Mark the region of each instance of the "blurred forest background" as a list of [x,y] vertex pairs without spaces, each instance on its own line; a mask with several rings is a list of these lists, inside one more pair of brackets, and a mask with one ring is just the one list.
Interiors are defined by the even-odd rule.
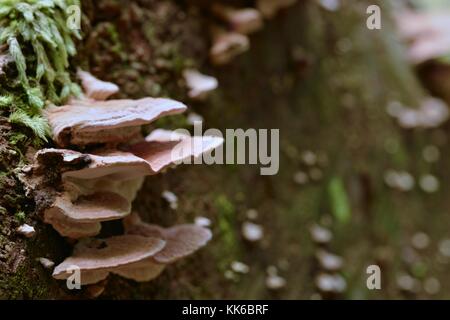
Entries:
[[[450,61],[442,48],[450,49],[450,1],[301,0],[266,21],[263,29],[250,36],[250,49],[224,66],[213,66],[207,58],[212,39],[207,31],[216,20],[207,9],[209,1],[83,0],[83,40],[77,44],[79,53],[70,63],[91,72],[100,79],[118,83],[121,97],[166,96],[188,103],[190,116],[201,116],[208,128],[251,128],[280,129],[280,172],[274,176],[260,176],[258,166],[227,165],[207,166],[182,166],[165,174],[148,178],[133,206],[146,220],[167,226],[204,217],[211,221],[214,240],[196,254],[171,266],[156,281],[140,284],[113,275],[103,285],[101,298],[120,299],[333,299],[407,299],[450,298],[449,266],[450,262],[450,202],[448,198],[450,175],[447,165],[450,161],[449,126],[445,121],[448,111],[444,103],[450,103]],[[92,298],[99,289],[67,290],[63,281],[55,281],[37,259],[44,257],[58,263],[70,254],[71,246],[50,227],[42,223],[13,173],[20,160],[6,151],[18,149],[25,153],[28,144],[7,139],[12,132],[28,132],[20,126],[10,128],[3,117],[1,123],[2,189],[4,210],[0,215],[0,298],[67,299]],[[204,102],[189,101],[181,74],[186,67],[193,67],[219,79],[219,88]],[[406,21],[401,15],[409,10],[428,15],[432,21],[441,21],[436,30],[421,30],[409,35],[400,24]],[[382,290],[368,290],[366,268],[372,264],[381,266]],[[366,25],[368,5],[381,6],[382,30],[369,30]],[[159,124],[173,128],[192,128],[188,117],[183,115],[162,120]],[[37,228],[37,238],[28,241],[13,231],[24,221]],[[178,196],[178,208],[174,211],[161,195],[167,189]],[[425,59],[413,55],[415,41],[425,41]],[[254,1],[220,1],[238,7],[254,7]],[[116,224],[106,223],[105,233],[114,232]]]

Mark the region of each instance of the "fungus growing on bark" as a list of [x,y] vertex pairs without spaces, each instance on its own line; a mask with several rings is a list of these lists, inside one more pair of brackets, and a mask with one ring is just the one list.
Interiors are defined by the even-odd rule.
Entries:
[[[129,152],[112,151],[108,152],[100,152],[99,155],[83,154],[71,150],[45,151],[40,151],[46,153],[55,152],[62,155],[63,159],[72,162],[76,159],[83,159],[88,165],[77,170],[69,170],[62,173],[65,189],[71,191],[71,198],[68,194],[58,196],[53,205],[45,211],[44,221],[53,225],[60,234],[73,238],[77,238],[96,235],[100,230],[100,222],[111,220],[120,219],[129,214],[131,210],[131,204],[142,182],[142,177],[159,173],[168,166],[177,164],[193,157],[197,157],[216,148],[224,141],[220,138],[210,137],[195,137],[185,136],[163,130],[156,130],[143,141],[128,147]],[[97,186],[105,185],[96,179],[106,179],[108,187],[102,187],[100,191]],[[170,141],[168,136],[173,136],[176,141]]]
[[323,270],[332,272],[339,271],[343,266],[344,262],[342,258],[341,257],[323,250],[318,250],[315,256],[320,266]]
[[409,44],[408,56],[413,63],[419,64],[428,60],[442,57],[448,54],[450,50],[450,36],[448,32],[450,28],[450,12],[430,12],[420,13],[406,10],[396,16],[397,23],[400,36],[404,38]]
[[158,262],[166,264],[175,262],[179,259],[191,254],[206,244],[211,239],[212,235],[209,229],[192,224],[193,225],[180,225],[166,229],[159,226],[143,222],[139,216],[135,213],[124,219],[125,234],[132,234],[147,237],[158,237],[163,239],[167,242],[165,248],[152,257]]
[[265,282],[266,283],[266,287],[271,290],[279,290],[286,286],[286,280],[278,274],[278,269],[274,266],[269,266],[267,269],[267,274]]
[[161,250],[165,245],[165,241],[159,238],[138,236],[134,235],[122,235],[100,240],[101,239],[88,239],[80,242],[76,245],[72,256],[66,259],[53,270],[53,277],[57,279],[66,279],[71,275],[71,271],[74,267],[79,268],[81,275],[81,284],[83,285],[96,283],[106,278],[111,270],[140,261],[152,256]]
[[53,205],[44,212],[44,222],[51,224],[61,235],[72,238],[77,238],[93,236],[98,234],[101,228],[100,222],[119,219],[123,218],[131,212],[131,203],[123,197],[117,194],[109,192],[101,192],[86,196],[82,196],[73,201],[67,194],[57,197]]
[[210,227],[211,225],[211,220],[205,217],[196,217],[194,222],[197,226],[204,227]]
[[321,292],[327,294],[340,294],[344,292],[347,288],[347,284],[345,279],[341,275],[337,274],[331,274],[321,273],[316,277],[315,282],[317,289]]
[[18,233],[28,238],[32,238],[35,234],[36,232],[34,227],[27,224],[22,224],[24,225],[19,226],[16,230]]
[[202,74],[198,71],[193,69],[187,69],[183,71],[183,75],[189,90],[188,95],[191,99],[201,101],[205,100],[211,92],[218,88],[218,82],[216,78]]
[[249,34],[257,31],[261,29],[264,24],[263,19],[260,12],[253,8],[236,8],[218,3],[214,3],[211,7],[211,12],[230,26],[229,27],[234,31],[243,34]]
[[262,239],[264,235],[264,230],[262,226],[254,223],[250,222],[247,221],[242,224],[242,234],[243,236],[247,241],[254,242],[258,241]]
[[45,269],[52,269],[54,267],[55,263],[51,260],[47,258],[43,257],[41,257],[37,259]]
[[81,270],[81,281],[83,285],[96,283],[106,278],[110,272],[137,281],[150,281],[159,275],[167,265],[191,254],[206,244],[211,238],[211,233],[208,229],[194,225],[181,225],[166,229],[142,222],[138,215],[134,214],[124,220],[126,235],[114,237],[102,240],[94,239],[83,241],[76,245],[73,255],[55,268],[53,275],[56,279],[67,279],[70,275],[69,270],[75,266]]
[[98,101],[94,100],[72,100],[68,105],[60,107],[51,107],[46,110],[46,115],[52,130],[53,137],[58,146],[65,147],[72,145],[82,146],[90,144],[109,143],[118,143],[128,141],[132,138],[138,136],[140,132],[140,126],[150,123],[164,116],[177,114],[185,111],[187,107],[183,104],[173,100],[161,98],[145,98],[137,100],[131,100],[127,99],[121,100]]
[[166,190],[162,192],[162,197],[168,202],[171,209],[176,210],[178,207],[178,198],[173,192]]
[[[53,225],[60,234],[72,238],[79,238],[97,235],[101,228],[101,222],[123,218],[131,212],[131,204],[142,184],[145,176],[157,174],[169,166],[176,165],[211,151],[223,143],[223,139],[214,137],[194,137],[160,129],[154,130],[146,139],[141,136],[141,125],[149,123],[163,116],[182,112],[187,108],[184,104],[168,99],[147,98],[136,100],[120,100],[100,101],[86,98],[82,100],[72,100],[68,105],[61,107],[53,107],[46,112],[55,140],[61,146],[75,145],[79,146],[105,144],[102,148],[93,149],[89,154],[67,149],[41,149],[36,155],[35,173],[44,175],[42,168],[50,157],[59,164],[51,170],[60,174],[64,192],[58,193],[53,204],[45,210],[44,221]],[[90,98],[106,98],[117,90],[114,85],[103,82],[80,70],[79,75],[83,80],[83,86]]]
[[[117,100],[101,101],[117,91],[117,86],[98,80],[86,72],[78,71],[87,95],[81,100],[72,100],[67,106],[50,108],[46,114],[50,123],[55,141],[62,147],[74,146],[83,147],[89,145],[89,153],[65,149],[43,149],[36,153],[30,186],[45,185],[47,163],[52,163],[51,178],[60,181],[61,185],[52,204],[45,208],[44,221],[51,224],[61,235],[76,239],[96,236],[100,231],[102,222],[124,218],[130,215],[132,203],[146,176],[157,174],[169,166],[176,165],[211,151],[223,143],[223,139],[215,137],[196,137],[160,129],[154,130],[145,139],[141,134],[141,125],[147,124],[163,116],[182,112],[187,108],[184,104],[168,99],[145,98],[138,100]],[[148,281],[160,274],[166,265],[192,253],[207,243],[211,237],[210,230],[194,225],[182,225],[167,229],[144,223],[135,215],[125,221],[127,235],[100,240],[81,240],[76,246],[73,255],[55,268],[53,276],[57,279],[67,279],[70,275],[70,269],[73,265],[81,270],[81,284],[92,284],[103,280],[112,272],[137,281]]]
[[310,232],[312,240],[316,243],[321,245],[329,243],[332,240],[333,236],[332,232],[328,229],[316,224],[315,224],[310,227]]
[[397,102],[393,102],[388,105],[387,111],[392,117],[396,118],[400,126],[407,129],[418,128],[434,128],[439,126],[448,120],[450,113],[445,102],[437,98],[427,97],[422,102],[419,108],[415,109],[404,106]]
[[82,70],[78,70],[77,74],[81,81],[82,82],[82,86],[87,98],[97,100],[105,100],[111,96],[119,91],[119,87],[116,84],[99,80],[89,73]]
[[243,53],[249,49],[250,45],[249,38],[245,35],[236,32],[232,32],[224,30],[216,27],[213,31],[213,44],[210,50],[210,59],[213,64],[218,65],[223,65],[228,63],[235,57]]

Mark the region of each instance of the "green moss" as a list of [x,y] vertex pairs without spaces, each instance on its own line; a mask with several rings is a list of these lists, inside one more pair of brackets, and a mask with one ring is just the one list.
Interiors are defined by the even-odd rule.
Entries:
[[23,223],[25,220],[26,216],[25,212],[21,211],[20,211],[16,213],[15,218],[21,223]]
[[328,188],[332,212],[337,221],[343,224],[345,224],[349,222],[351,218],[351,211],[348,196],[342,179],[338,177],[334,177],[329,183]]
[[68,71],[69,65],[69,57],[75,55],[76,50],[73,38],[81,38],[79,30],[70,28],[68,24],[68,8],[72,5],[80,5],[78,0],[49,0],[45,1],[29,0],[18,1],[12,0],[0,0],[0,45],[7,45],[9,54],[14,60],[17,71],[17,80],[2,86],[3,88],[0,92],[0,108],[10,107],[10,122],[31,128],[37,137],[44,139],[48,132],[48,126],[41,116],[40,111],[44,107],[46,99],[56,103],[61,103],[71,95],[80,95],[79,86],[72,82]]
[[219,258],[219,268],[224,272],[234,258],[235,260],[238,253],[238,248],[239,240],[237,235],[235,231],[236,219],[236,211],[234,206],[227,197],[228,196],[222,194],[217,197],[215,201],[215,205],[217,212],[220,241],[221,248]]
[[37,299],[41,298],[45,296],[47,290],[45,286],[36,286],[34,281],[29,281],[30,270],[28,264],[20,267],[14,274],[0,274],[0,293],[5,296],[0,296],[0,299],[24,299],[31,298]]

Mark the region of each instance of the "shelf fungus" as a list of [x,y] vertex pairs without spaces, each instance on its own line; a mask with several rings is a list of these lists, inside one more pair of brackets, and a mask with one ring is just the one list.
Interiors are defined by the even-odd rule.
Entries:
[[82,70],[78,70],[77,74],[80,79],[87,98],[97,100],[105,100],[111,96],[119,92],[119,87],[115,84],[108,82],[102,81],[96,78],[89,73]]
[[218,88],[218,80],[213,77],[205,75],[196,70],[192,69],[187,69],[183,71],[183,75],[189,90],[188,95],[192,100],[203,101],[208,97],[211,92]]
[[141,221],[138,215],[134,214],[125,219],[124,223],[127,234],[106,239],[84,239],[76,245],[72,256],[68,258],[54,269],[53,277],[57,279],[67,279],[72,274],[71,270],[77,267],[80,271],[80,281],[82,285],[93,284],[104,280],[111,273],[140,282],[149,281],[160,275],[167,265],[193,253],[205,245],[213,237],[208,229],[194,225],[181,225],[166,229],[158,226],[145,223]]
[[149,281],[155,278],[165,269],[166,265],[171,264],[193,253],[205,245],[212,237],[211,231],[206,228],[198,226],[194,224],[190,225],[187,224],[175,226],[170,228],[164,228],[143,222],[136,213],[124,219],[124,225],[126,234],[162,239],[166,242],[164,248],[149,258],[133,264],[112,271],[126,278],[141,282],[145,281]]
[[212,46],[210,50],[210,59],[213,64],[218,65],[224,65],[229,63],[233,59],[237,56],[247,51],[250,47],[250,42],[249,38],[245,35],[232,31],[228,31],[224,29],[220,28],[213,28],[213,42]]
[[450,37],[448,31],[450,27],[450,11],[422,12],[416,12],[408,10],[403,10],[396,17],[399,34],[407,43],[408,47],[408,57],[413,64],[420,64],[430,60],[446,57],[450,49]]
[[223,142],[223,138],[193,136],[160,129],[156,129],[144,138],[141,134],[141,125],[147,124],[163,116],[182,112],[187,108],[181,103],[168,99],[147,98],[136,100],[119,100],[99,101],[92,98],[103,99],[116,92],[114,85],[102,82],[86,72],[79,71],[87,97],[80,100],[72,100],[68,105],[61,107],[52,107],[46,114],[52,129],[54,140],[61,147],[75,146],[80,147],[90,146],[88,153],[67,149],[45,149],[38,151],[35,157],[36,168],[35,172],[42,175],[49,174],[42,167],[47,163],[54,163],[50,171],[55,175],[59,174],[62,187],[56,194],[56,200],[44,211],[44,221],[52,225],[61,235],[76,239],[94,236],[100,232],[101,222],[122,219],[131,212],[131,204],[142,185],[144,177],[157,174],[169,167],[183,163],[192,158],[196,158],[219,147]]
[[[212,238],[209,230],[195,225],[182,225],[167,229],[143,223],[134,216],[130,217],[133,202],[146,176],[155,175],[170,167],[190,161],[220,146],[223,142],[222,138],[203,136],[192,136],[174,131],[155,129],[146,138],[141,134],[141,126],[151,123],[161,117],[186,111],[186,105],[170,99],[146,98],[135,100],[105,100],[119,90],[116,85],[100,81],[85,71],[79,71],[78,75],[81,79],[85,94],[81,99],[71,99],[68,105],[60,107],[54,106],[46,110],[46,116],[49,121],[55,143],[62,149],[52,148],[39,150],[36,154],[34,164],[26,179],[29,190],[48,190],[54,197],[43,205],[43,220],[63,236],[73,239],[81,239],[76,246],[73,255],[54,269],[55,279],[66,279],[71,273],[67,271],[70,266],[75,266],[81,270],[82,284],[91,284],[104,280],[110,272],[139,281],[149,280],[157,276],[166,265],[194,252]],[[102,222],[127,218],[127,234],[102,240],[89,238],[100,234]]]
[[106,279],[110,272],[118,268],[144,260],[152,256],[163,249],[166,244],[165,241],[159,238],[146,237],[131,235],[122,235],[104,239],[85,239],[81,241],[76,245],[72,256],[66,259],[53,270],[53,277],[57,279],[66,279],[71,276],[73,270],[78,269],[80,272],[80,280],[82,285],[93,284]]
[[251,8],[236,8],[229,6],[223,5],[218,3],[214,3],[211,7],[211,10],[213,14],[226,23],[227,23],[230,29],[241,34],[250,34],[260,30],[263,27],[264,23],[261,13],[257,9]]
[[181,113],[186,110],[186,106],[179,102],[173,100],[161,98],[145,98],[136,100],[114,100],[102,101],[86,99],[80,100],[71,100],[69,105],[58,107],[51,107],[46,110],[46,116],[51,126],[54,139],[57,144],[61,147],[67,147],[72,145],[81,146],[92,144],[109,143],[120,143],[136,137],[140,134],[140,128],[141,126],[152,122],[164,116],[172,115]]

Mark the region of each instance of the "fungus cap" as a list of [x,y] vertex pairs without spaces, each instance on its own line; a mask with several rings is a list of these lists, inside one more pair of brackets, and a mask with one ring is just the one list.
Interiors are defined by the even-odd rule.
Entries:
[[141,221],[141,219],[135,214],[133,214],[125,219],[124,220],[124,226],[127,234],[133,234],[148,237],[156,237],[166,240],[166,246],[160,251],[153,256],[155,262],[163,264],[169,264],[189,255],[205,245],[212,237],[212,233],[209,229],[195,225],[180,225],[165,229],[159,226],[146,223]]
[[70,238],[75,239],[94,236],[100,232],[101,228],[101,224],[98,222],[78,222],[73,220],[66,216],[62,210],[56,206],[52,206],[46,209],[44,213],[44,222],[52,225],[55,230],[62,236]]
[[72,144],[81,146],[90,144],[109,143],[117,143],[126,141],[131,137],[136,136],[140,131],[140,126],[154,121],[161,117],[181,113],[186,110],[186,106],[179,102],[170,99],[160,98],[145,98],[136,100],[113,100],[105,101],[83,100],[73,100],[67,105],[59,107],[54,106],[47,109],[45,113],[51,127],[54,140],[61,146],[64,147]]
[[102,240],[96,239],[89,239],[79,242],[75,248],[72,256],[66,259],[54,269],[53,277],[57,279],[67,279],[71,274],[70,270],[75,266],[81,271],[81,276],[87,272],[90,278],[95,278],[96,282],[88,281],[94,283],[104,279],[111,268],[120,267],[143,260],[154,255],[155,253],[160,251],[165,245],[165,241],[161,239],[150,237],[145,237],[134,235],[121,235]]
[[259,30],[263,27],[264,22],[260,12],[253,8],[236,8],[229,6],[223,5],[219,3],[214,3],[211,8],[212,12],[218,17],[224,21],[229,25],[232,30],[242,34],[249,34],[255,32]]
[[186,69],[183,73],[184,78],[189,89],[188,95],[191,99],[196,100],[202,101],[206,99],[210,92],[218,88],[218,80],[213,77],[205,75],[193,69]]
[[250,47],[250,42],[248,37],[239,33],[235,32],[227,32],[219,31],[214,38],[213,45],[210,50],[210,58],[212,63],[216,65],[224,65],[228,63],[235,57],[247,51]]
[[450,11],[428,12],[414,12],[409,10],[405,10],[396,15],[397,24],[400,36],[409,42],[409,46],[408,55],[410,60],[415,64],[419,64],[429,60],[445,56],[450,50],[450,36],[448,32],[450,28]]
[[131,212],[131,204],[128,200],[121,196],[111,192],[98,192],[93,194],[79,197],[77,200],[72,201],[67,194],[57,197],[51,208],[53,210],[58,210],[67,217],[77,222],[89,223],[106,221],[120,219],[127,215]]
[[78,78],[81,80],[84,91],[89,99],[100,100],[105,100],[111,96],[119,91],[119,87],[115,84],[110,82],[106,82],[98,79],[88,72],[79,69],[77,73]]
[[138,262],[122,267],[115,268],[110,271],[113,273],[119,275],[125,278],[133,280],[139,282],[145,282],[150,281],[154,279],[160,275],[164,270],[166,266],[165,264],[156,263],[153,258],[148,258]]

